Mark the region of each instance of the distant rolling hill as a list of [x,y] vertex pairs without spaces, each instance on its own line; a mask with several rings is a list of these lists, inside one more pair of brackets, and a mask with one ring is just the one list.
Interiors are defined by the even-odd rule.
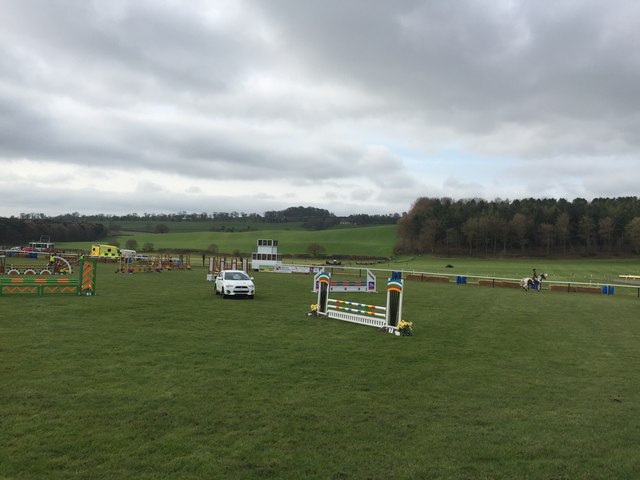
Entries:
[[[295,255],[306,254],[308,245],[315,242],[324,248],[326,256],[364,256],[387,257],[392,255],[396,237],[396,225],[382,225],[364,227],[338,228],[318,231],[273,229],[273,230],[223,232],[204,231],[157,233],[128,231],[116,236],[107,238],[95,243],[109,243],[118,242],[123,249],[128,239],[135,239],[141,251],[144,244],[151,243],[155,250],[174,249],[197,251],[205,250],[210,244],[217,244],[219,252],[228,253],[238,252],[248,254],[256,250],[256,240],[261,239],[275,239],[279,241],[279,253]],[[70,242],[56,244],[60,248],[90,250],[90,242]]]

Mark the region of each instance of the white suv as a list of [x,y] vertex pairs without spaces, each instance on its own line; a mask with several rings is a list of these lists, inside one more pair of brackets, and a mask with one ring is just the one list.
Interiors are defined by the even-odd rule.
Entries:
[[248,275],[243,271],[239,270],[222,270],[216,275],[215,282],[214,293],[217,295],[222,295],[223,299],[229,296],[245,296],[252,299],[255,294],[255,286],[253,282],[253,278]]

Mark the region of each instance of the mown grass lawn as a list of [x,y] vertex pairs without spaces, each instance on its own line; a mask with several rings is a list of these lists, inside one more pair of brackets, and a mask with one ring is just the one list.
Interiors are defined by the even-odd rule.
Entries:
[[[115,275],[109,265],[100,265],[96,297],[0,297],[0,478],[24,479],[199,478],[305,478],[566,479],[637,478],[640,474],[640,388],[640,301],[633,297],[542,292],[529,295],[517,290],[409,282],[405,287],[404,318],[414,322],[415,337],[397,338],[368,327],[305,316],[315,298],[309,276],[255,273],[258,293],[254,300],[224,300],[213,295],[204,268],[155,274]],[[350,294],[356,298],[383,305],[384,294]]]

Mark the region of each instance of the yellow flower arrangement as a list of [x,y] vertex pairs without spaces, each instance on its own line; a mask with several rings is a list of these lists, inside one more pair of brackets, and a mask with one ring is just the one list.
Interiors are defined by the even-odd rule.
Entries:
[[397,328],[402,336],[412,336],[413,334],[412,328],[413,326],[413,322],[409,322],[402,320],[398,323],[398,324]]

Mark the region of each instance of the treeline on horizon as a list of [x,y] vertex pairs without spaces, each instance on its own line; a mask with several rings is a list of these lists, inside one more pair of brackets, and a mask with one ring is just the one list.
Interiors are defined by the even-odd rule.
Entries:
[[398,221],[398,240],[394,249],[397,254],[444,254],[485,255],[508,254],[537,255],[615,255],[640,253],[640,201],[637,197],[597,198],[591,201],[580,198],[569,201],[562,199],[534,199],[485,201],[480,199],[462,200],[455,201],[449,198],[434,198],[422,197],[417,200],[409,211]]
[[598,198],[590,201],[580,198],[569,201],[565,199],[545,199],[497,200],[436,198],[422,197],[416,201],[409,212],[402,214],[337,216],[327,210],[313,207],[291,207],[281,211],[268,211],[262,215],[237,212],[142,214],[111,215],[107,214],[85,215],[74,213],[50,217],[40,214],[21,214],[19,218],[0,218],[0,245],[22,245],[46,235],[56,242],[97,241],[110,234],[110,226],[122,221],[152,221],[165,228],[155,230],[160,233],[170,231],[170,222],[238,222],[271,223],[301,222],[307,230],[321,230],[340,225],[364,225],[397,224],[397,241],[393,251],[397,254],[492,255],[501,254],[536,255],[609,255],[640,254],[640,200],[636,197]]
[[213,212],[189,213],[185,211],[174,213],[130,213],[122,215],[110,214],[102,214],[82,215],[78,213],[68,213],[51,217],[41,213],[20,213],[20,219],[27,220],[52,220],[62,222],[82,221],[103,223],[123,221],[135,221],[139,220],[165,222],[181,222],[185,221],[198,222],[242,222],[265,223],[282,223],[303,222],[308,229],[318,229],[329,228],[339,224],[366,225],[395,224],[401,217],[400,213],[386,214],[353,214],[346,216],[338,216],[325,209],[297,206],[278,211],[267,211],[263,214],[232,211],[233,212]]
[[184,211],[173,213],[143,214],[131,213],[124,215],[98,214],[90,215],[81,215],[77,212],[51,216],[40,213],[22,213],[19,218],[0,218],[0,245],[19,245],[38,240],[43,236],[49,237],[54,242],[96,241],[107,236],[119,222],[142,221],[158,223],[155,229],[156,233],[165,233],[171,231],[169,224],[173,222],[188,222],[263,223],[267,224],[282,223],[302,223],[303,227],[309,230],[319,230],[331,228],[340,224],[351,225],[367,225],[396,224],[401,217],[398,213],[385,215],[355,214],[347,216],[337,216],[325,209],[301,207],[290,207],[281,211],[268,211],[263,214],[238,212],[188,213]]
[[24,246],[30,242],[39,240],[43,237],[48,237],[54,242],[67,242],[94,241],[106,237],[109,231],[102,223],[92,223],[79,219],[75,221],[65,222],[44,218],[34,220],[13,218],[0,218],[0,245],[9,246]]

